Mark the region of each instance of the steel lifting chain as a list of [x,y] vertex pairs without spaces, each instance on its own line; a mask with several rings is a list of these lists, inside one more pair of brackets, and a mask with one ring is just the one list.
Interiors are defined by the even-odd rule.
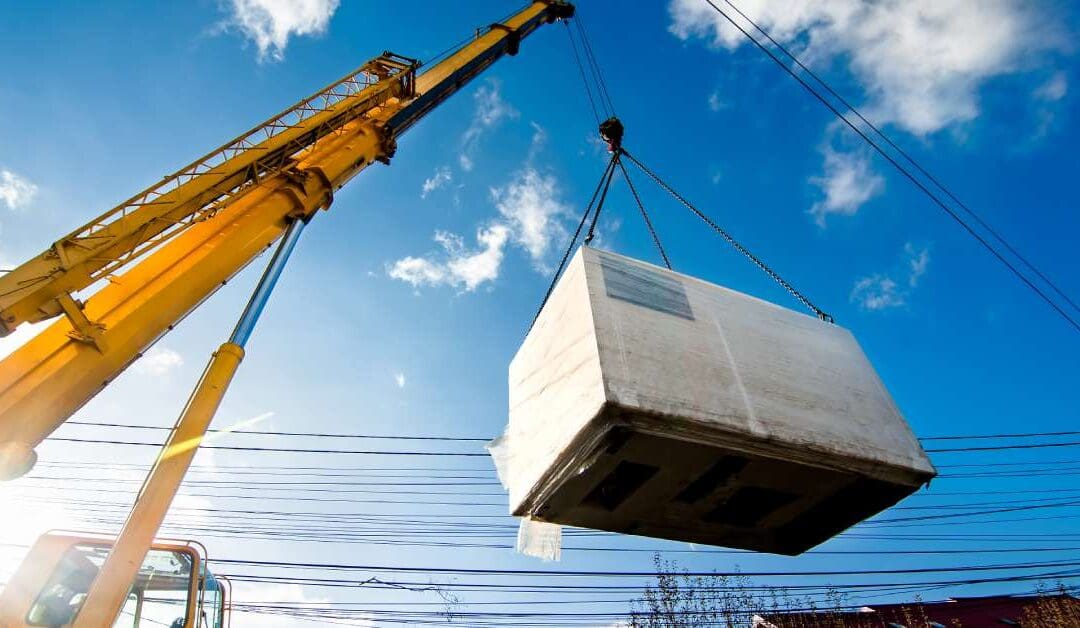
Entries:
[[630,177],[628,172],[621,160],[619,160],[618,165],[637,205],[655,245],[659,252],[667,269],[672,271],[672,266],[669,259],[650,218]]
[[673,197],[696,215],[722,237],[734,248],[741,253],[823,321],[830,323],[835,322],[833,317],[822,310],[735,239],[731,235],[712,220],[671,187],[656,174],[622,147],[621,154],[630,160],[645,174]]
[[[593,206],[601,192],[605,195],[619,155],[615,153],[609,161],[572,237],[557,268],[554,273],[550,284],[525,334],[531,330],[551,295],[559,278],[588,219],[593,210]],[[592,239],[596,223],[595,217],[586,237],[586,244]]]

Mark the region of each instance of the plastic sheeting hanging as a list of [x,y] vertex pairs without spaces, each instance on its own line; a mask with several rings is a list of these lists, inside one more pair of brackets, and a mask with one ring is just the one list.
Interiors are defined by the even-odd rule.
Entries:
[[[516,550],[520,553],[547,561],[560,561],[562,544],[561,525],[536,520],[529,517],[524,517],[519,520],[519,528],[517,536]],[[510,447],[508,432],[487,443],[486,447],[493,460],[499,480],[504,488],[508,488]]]

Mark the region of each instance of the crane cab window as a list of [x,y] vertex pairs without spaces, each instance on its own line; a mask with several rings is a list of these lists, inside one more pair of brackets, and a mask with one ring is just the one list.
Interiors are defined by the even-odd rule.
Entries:
[[[192,556],[185,552],[152,548],[146,556],[114,628],[139,628],[152,626],[193,627],[193,623],[185,621],[192,581]],[[65,552],[51,576],[35,600],[26,617],[27,624],[34,626],[60,627],[69,624],[74,618],[86,597],[90,586],[108,554],[109,546],[85,543],[73,545]],[[203,623],[212,627],[214,623]]]

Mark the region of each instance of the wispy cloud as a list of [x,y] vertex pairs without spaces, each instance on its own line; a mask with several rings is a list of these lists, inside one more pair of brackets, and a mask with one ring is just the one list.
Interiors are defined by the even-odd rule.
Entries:
[[928,248],[924,247],[920,248],[909,242],[905,244],[904,251],[908,266],[908,287],[915,288],[928,269],[930,257]]
[[559,220],[570,214],[569,206],[561,201],[558,193],[559,189],[555,177],[542,175],[534,167],[527,167],[509,184],[491,190],[491,197],[501,217],[510,230],[514,243],[525,249],[538,268],[545,269],[545,258],[552,242],[565,240],[567,232]]
[[1065,72],[1056,72],[1044,83],[1037,88],[1034,93],[1035,97],[1040,100],[1050,102],[1054,102],[1059,101],[1064,98],[1068,90],[1068,81]]
[[828,215],[850,216],[857,213],[862,205],[881,192],[884,186],[884,179],[872,171],[869,155],[864,149],[854,149],[840,151],[828,143],[821,148],[823,156],[823,174],[809,178],[810,183],[818,187],[823,195],[808,211],[820,227],[825,227]]
[[331,18],[339,5],[339,0],[230,0],[231,13],[224,27],[235,29],[256,45],[260,62],[268,60],[279,61],[284,59],[284,53],[290,39],[295,36],[313,36],[323,34],[327,29]]
[[421,199],[426,198],[432,192],[452,182],[453,178],[451,170],[448,166],[439,166],[432,175],[423,182],[421,194]]
[[853,287],[850,297],[851,301],[859,304],[861,308],[868,310],[879,310],[903,306],[906,302],[906,296],[895,280],[888,276],[879,274],[874,274],[858,280]]
[[136,363],[136,370],[141,373],[147,374],[156,377],[162,377],[167,375],[184,364],[183,357],[176,350],[161,346],[154,346],[141,358]]
[[5,169],[0,169],[0,201],[10,209],[15,210],[24,209],[33,199],[37,193],[38,187],[25,178]]
[[[980,2],[925,0],[886,0],[868,3],[863,0],[804,1],[745,0],[739,7],[779,40],[793,46],[811,64],[825,66],[835,60],[845,64],[862,87],[868,101],[866,110],[878,123],[892,123],[920,136],[933,133],[947,126],[975,119],[980,114],[979,89],[989,79],[1032,67],[1026,61],[1047,50],[1065,48],[1068,39],[1055,30],[1037,3],[991,0]],[[748,42],[742,34],[707,4],[698,0],[672,0],[669,5],[670,31],[681,39],[705,38],[714,46],[732,50]]]
[[504,255],[504,249],[510,235],[507,226],[500,224],[493,224],[477,230],[475,247],[466,247],[461,236],[445,231],[437,231],[433,239],[442,247],[442,252],[423,257],[407,256],[396,261],[388,266],[387,272],[390,277],[406,282],[415,287],[448,285],[464,292],[471,292],[484,283],[491,282],[498,278]]
[[490,80],[478,88],[474,95],[474,114],[470,124],[463,135],[461,151],[459,157],[459,166],[465,171],[471,171],[474,164],[474,158],[480,139],[485,133],[505,120],[519,118],[519,112],[502,98],[500,91],[500,83],[494,80]]
[[900,307],[906,305],[911,294],[927,271],[930,261],[929,250],[925,247],[919,247],[909,242],[905,244],[903,251],[903,265],[892,273],[877,273],[858,279],[855,283],[850,295],[851,302],[858,304],[863,310],[876,311]]
[[1068,82],[1067,75],[1063,72],[1056,72],[1034,90],[1033,95],[1035,102],[1033,110],[1035,121],[1035,129],[1030,141],[1037,142],[1049,135],[1054,128],[1060,111],[1065,104],[1066,97],[1068,93]]
[[720,96],[719,90],[713,90],[709,95],[707,99],[707,104],[710,111],[714,112],[718,112],[729,107],[731,105]]
[[561,191],[554,176],[543,174],[531,165],[516,173],[507,184],[490,189],[490,197],[498,215],[487,220],[477,229],[475,246],[466,246],[464,238],[452,232],[436,231],[434,238],[441,250],[424,256],[407,256],[387,265],[388,276],[415,286],[450,286],[469,293],[484,284],[495,281],[500,274],[507,244],[513,244],[526,252],[537,270],[545,270],[553,241],[563,241],[568,233],[560,220],[569,214],[569,206],[561,200]]

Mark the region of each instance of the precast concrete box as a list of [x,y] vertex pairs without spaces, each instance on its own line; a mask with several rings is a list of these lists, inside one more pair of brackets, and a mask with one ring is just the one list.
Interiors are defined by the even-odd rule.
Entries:
[[580,248],[509,367],[509,423],[505,437],[501,475],[508,489],[511,513],[552,523],[789,555],[798,554],[896,503],[929,481],[937,473],[850,331],[744,294],[616,254]]

